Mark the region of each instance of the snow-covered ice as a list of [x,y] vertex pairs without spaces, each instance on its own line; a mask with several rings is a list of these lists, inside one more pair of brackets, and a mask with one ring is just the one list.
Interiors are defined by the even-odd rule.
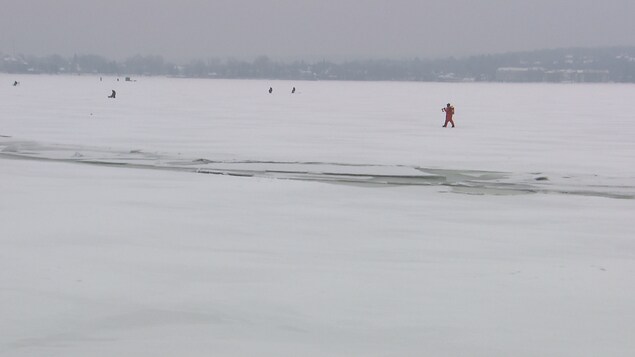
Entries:
[[[13,356],[589,356],[630,356],[635,348],[635,224],[635,120],[629,107],[635,98],[634,85],[508,84],[247,81],[140,78],[134,83],[90,76],[20,76],[1,74],[0,95],[0,355]],[[442,128],[442,108],[449,101],[455,105],[457,129]],[[118,98],[106,98],[114,88]]]

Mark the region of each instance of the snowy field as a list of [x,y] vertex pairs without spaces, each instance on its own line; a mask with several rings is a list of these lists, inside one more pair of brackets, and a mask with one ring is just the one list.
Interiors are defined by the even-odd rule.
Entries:
[[[251,81],[139,78],[135,82],[90,76],[33,76],[0,74],[0,356],[593,356],[632,356],[635,348],[635,148],[635,85],[321,82]],[[456,105],[456,129],[441,128],[447,101]],[[105,98],[116,89],[117,99]]]

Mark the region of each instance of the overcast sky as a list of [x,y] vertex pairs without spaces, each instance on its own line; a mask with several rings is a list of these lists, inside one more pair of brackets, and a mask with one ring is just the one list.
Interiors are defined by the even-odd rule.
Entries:
[[635,0],[289,0],[0,0],[0,52],[48,55],[96,54],[119,60],[137,54],[145,55],[154,54],[178,61],[196,58],[229,57],[251,59],[262,54],[274,59],[332,59],[442,57],[561,47],[575,47],[635,45]]

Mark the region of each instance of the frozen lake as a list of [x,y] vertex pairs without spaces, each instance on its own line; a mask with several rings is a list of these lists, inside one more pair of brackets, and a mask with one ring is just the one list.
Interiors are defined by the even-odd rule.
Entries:
[[[465,356],[630,356],[634,349],[635,287],[632,276],[635,272],[635,118],[630,107],[635,100],[635,85],[247,81],[145,78],[130,83],[112,77],[0,75],[0,223],[0,355],[15,356],[255,356]],[[456,105],[456,129],[441,128],[447,101]],[[117,99],[106,98],[114,88]]]

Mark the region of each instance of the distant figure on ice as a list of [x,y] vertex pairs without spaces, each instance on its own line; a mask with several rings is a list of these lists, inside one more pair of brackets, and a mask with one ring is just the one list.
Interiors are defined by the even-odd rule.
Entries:
[[14,81],[13,86],[18,86],[19,84],[19,82],[18,81]]
[[295,93],[296,89],[297,88],[293,87],[291,92],[292,94]]
[[451,123],[454,129],[455,125],[453,121],[453,116],[455,112],[455,110],[453,106],[449,103],[448,103],[446,107],[441,110],[446,113],[445,116],[445,122],[443,126],[443,127],[447,127],[447,123]]
[[273,90],[271,86],[268,91],[270,94],[274,91]]
[[112,92],[110,96],[107,97],[109,98],[116,98],[116,91],[114,90],[112,90]]

